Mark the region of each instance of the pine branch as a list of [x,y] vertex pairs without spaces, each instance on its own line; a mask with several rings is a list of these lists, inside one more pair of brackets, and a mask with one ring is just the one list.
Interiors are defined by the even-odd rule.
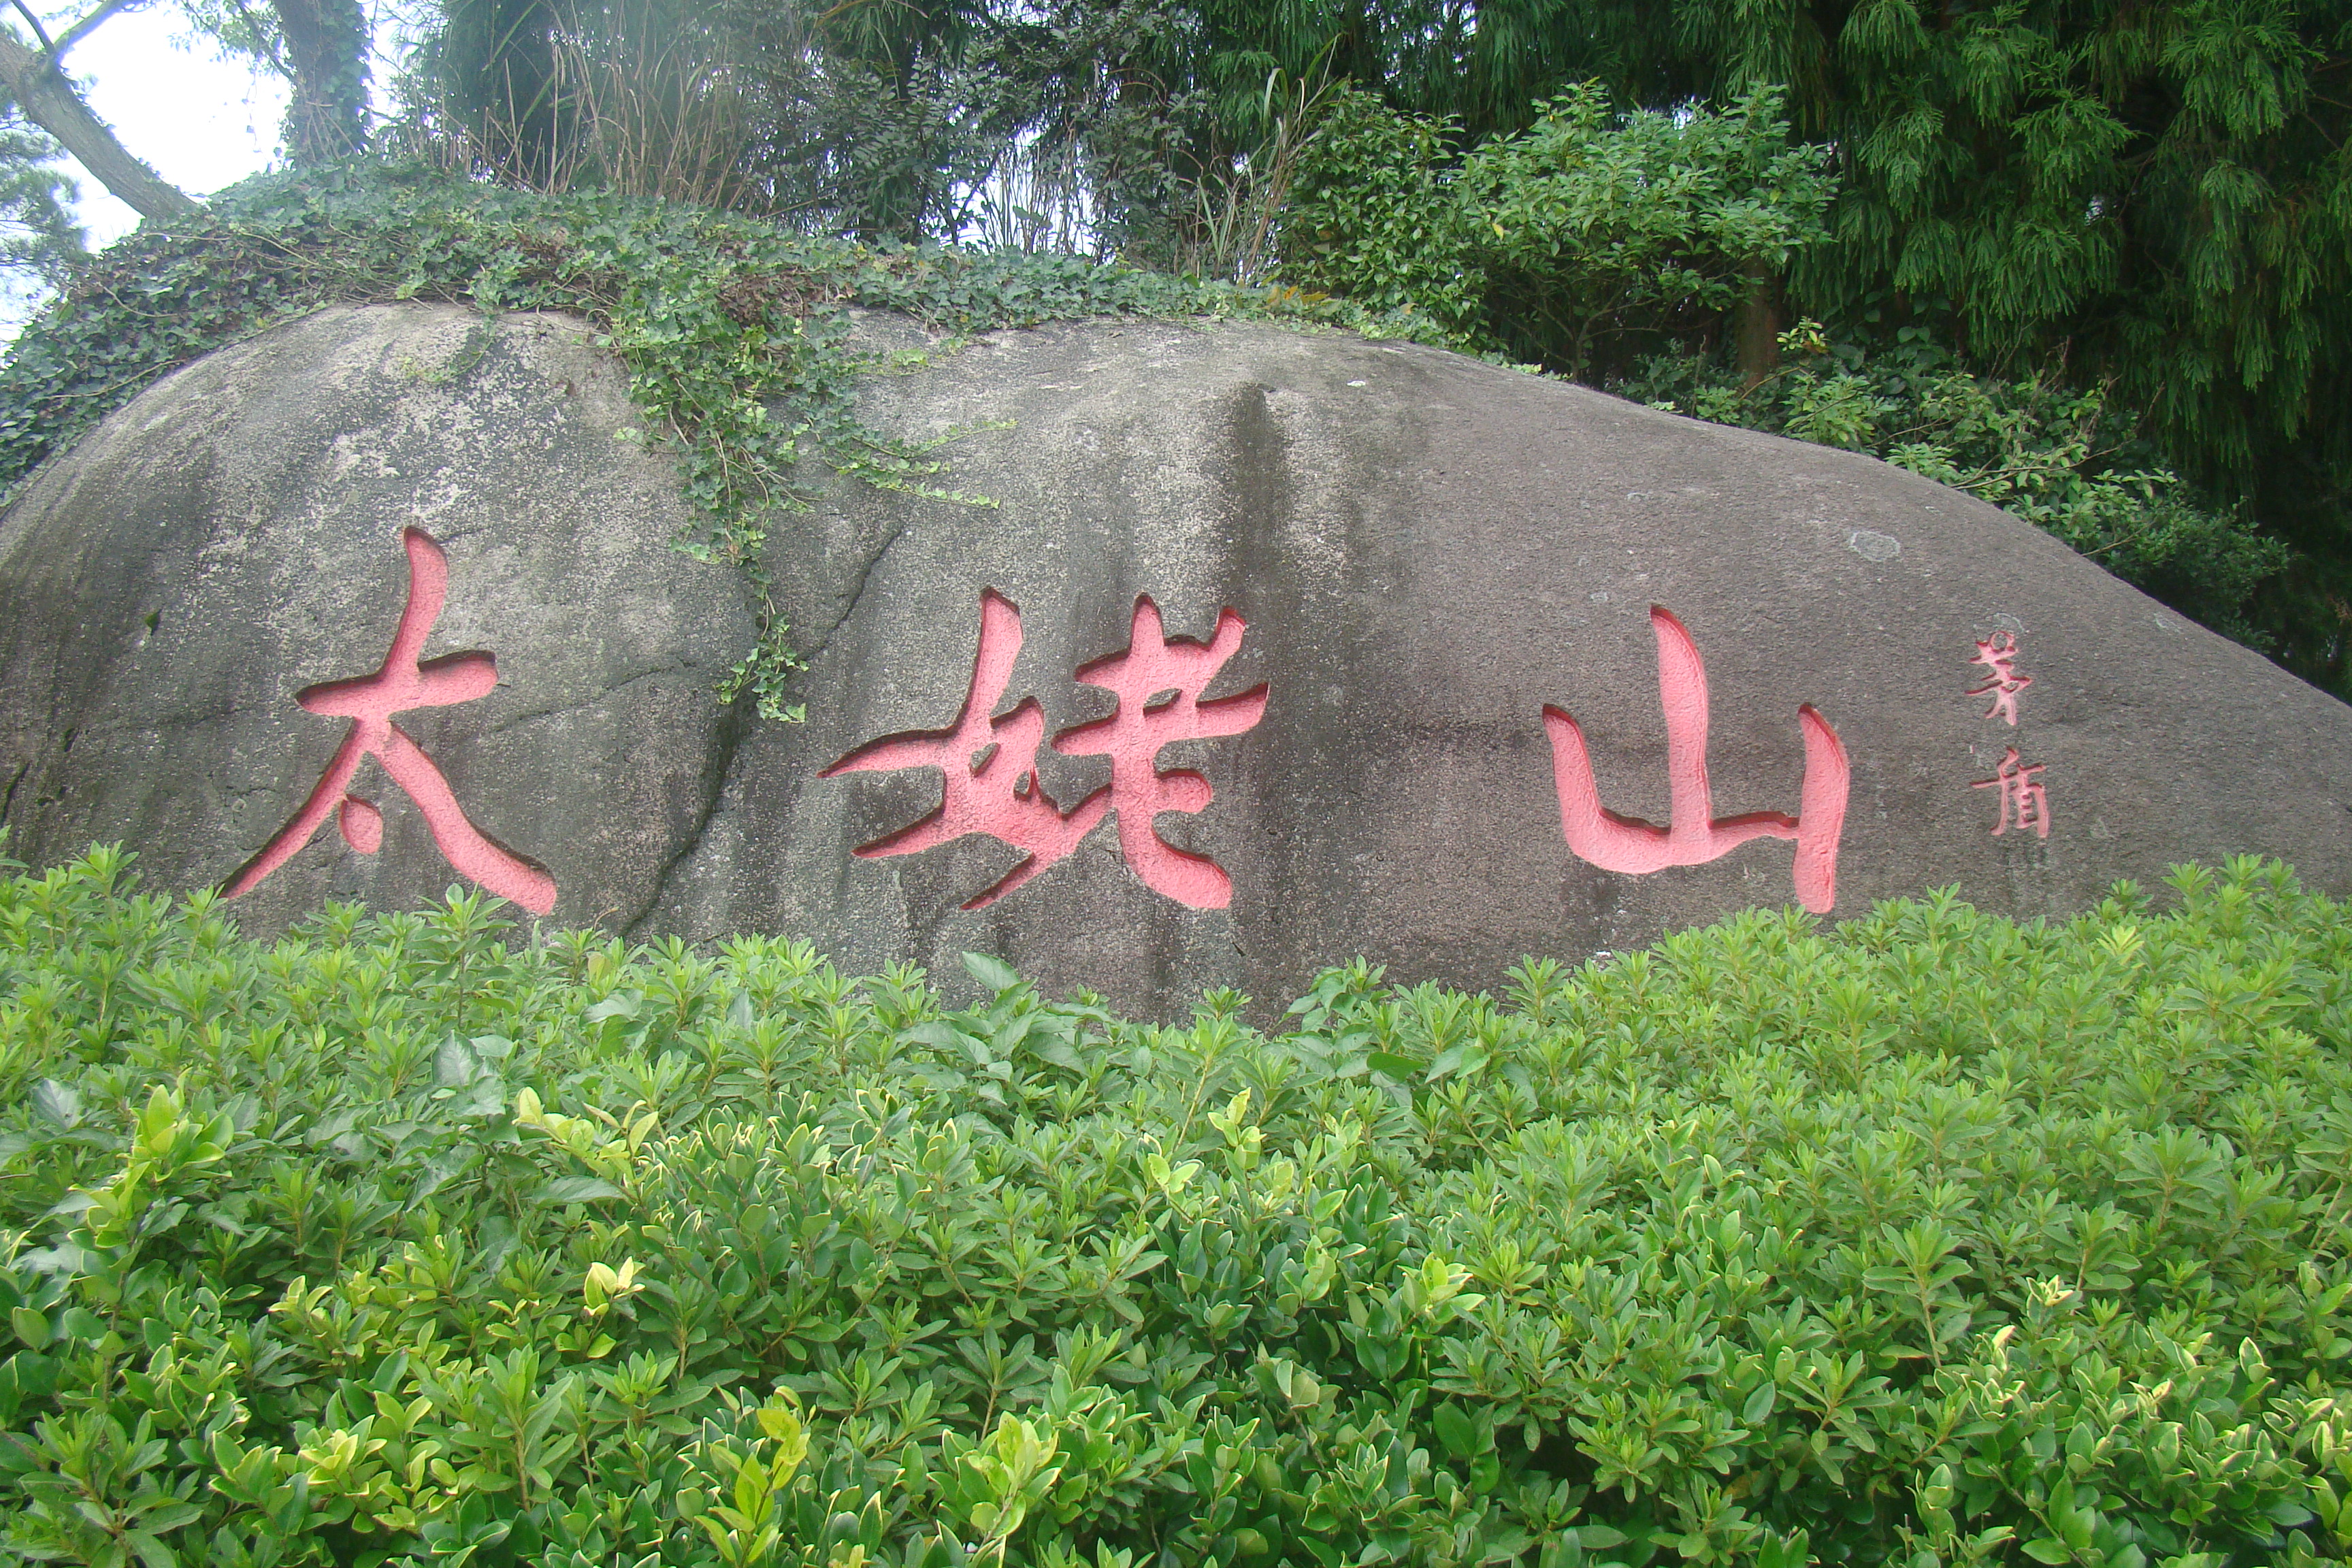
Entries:
[[52,43],[47,43],[46,61],[53,67],[79,41],[113,15],[133,4],[137,0],[105,0],[95,10],[70,27]]
[[5,29],[0,29],[0,83],[26,118],[54,137],[92,176],[144,218],[163,220],[196,211],[199,205],[125,149],[110,129],[89,110],[57,68],[52,57],[32,49]]

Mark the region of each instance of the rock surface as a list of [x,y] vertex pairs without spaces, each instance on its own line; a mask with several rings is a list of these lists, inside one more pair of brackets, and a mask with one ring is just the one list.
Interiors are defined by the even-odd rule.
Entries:
[[[483,831],[552,876],[556,919],[705,941],[748,929],[804,936],[855,973],[910,960],[959,984],[958,952],[994,953],[1054,990],[1090,986],[1126,1008],[1176,1013],[1203,986],[1230,984],[1279,1005],[1325,964],[1363,953],[1403,978],[1494,986],[1518,956],[1615,951],[1751,904],[1814,903],[1838,918],[1937,886],[2015,915],[2063,912],[2183,859],[2272,853],[2331,890],[2352,886],[2352,710],[2164,608],[1998,510],[1867,458],[1675,417],[1435,351],[1244,324],[1076,323],[991,335],[866,392],[873,422],[917,437],[1010,419],[956,443],[954,483],[992,510],[849,489],[776,531],[783,605],[807,657],[805,724],[765,727],[715,710],[708,688],[751,637],[733,580],[667,550],[680,513],[658,461],[611,438],[630,417],[619,377],[558,320],[510,317],[476,367],[461,359],[470,317],[417,307],[330,312],[197,364],[144,395],[37,479],[0,530],[0,786],[20,859],[123,837],[171,887],[227,879],[296,812],[350,724],[297,709],[297,689],[375,670],[405,601],[399,530],[415,523],[447,549],[450,598],[426,653],[489,648],[501,683],[488,696],[402,718]],[[330,827],[237,906],[278,921],[331,895],[412,902],[454,879],[416,811],[370,762],[382,851],[363,856]]]
[[[399,718],[483,835],[552,875],[558,921],[629,924],[642,917],[667,864],[695,840],[740,721],[716,707],[709,688],[753,637],[736,574],[684,558],[667,544],[685,519],[668,460],[614,438],[635,416],[624,374],[573,318],[517,314],[494,324],[457,307],[330,309],[197,362],[149,390],[34,479],[0,527],[0,814],[15,858],[41,865],[116,839],[135,850],[149,883],[181,891],[223,882],[274,837],[313,791],[352,724],[298,708],[294,695],[312,684],[370,675],[384,658],[409,594],[404,528],[436,538],[448,563],[448,595],[421,654],[485,649],[498,661],[494,690]],[[363,759],[350,788],[381,815],[379,852],[361,854],[331,823],[233,906],[248,930],[274,931],[333,898],[413,908],[459,880],[400,782]]]

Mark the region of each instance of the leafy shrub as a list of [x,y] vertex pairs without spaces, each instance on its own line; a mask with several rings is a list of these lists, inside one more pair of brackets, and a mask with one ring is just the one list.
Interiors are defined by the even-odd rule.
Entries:
[[2345,1225],[2352,1193],[2352,918],[2271,864],[2180,869],[2167,914],[2127,884],[2080,920],[2019,927],[1940,895],[1822,930],[1801,914],[1755,912],[1581,970],[1531,959],[1496,997],[1383,984],[1361,963],[1326,973],[1269,1036],[1224,992],[1174,1027],[1120,1020],[1084,995],[1056,1003],[978,956],[979,1002],[952,1009],[911,969],[850,980],[797,942],[743,936],[709,953],[568,931],[524,945],[474,896],[413,916],[336,906],[275,944],[239,939],[211,899],[139,895],[115,850],[0,884],[0,1299],[15,1349],[0,1365],[0,1551],[84,1564],[917,1564],[1765,1563],[2245,1563],[2341,1560],[2352,1540]]
[[1820,219],[1835,189],[1824,148],[1790,144],[1780,89],[1758,89],[1721,110],[1613,112],[1600,85],[1588,83],[1542,105],[1528,129],[1487,142],[1447,170],[1447,124],[1391,111],[1360,91],[1342,94],[1305,151],[1283,233],[1284,276],[1379,309],[1421,308],[1466,336],[1471,343],[1575,376],[1601,361],[1627,363],[1623,342],[1703,331],[1749,291],[1755,268],[1780,268],[1795,247],[1827,237]]
[[2072,388],[2047,373],[2011,380],[1968,374],[1916,328],[1905,328],[1896,351],[1872,355],[1855,344],[1832,342],[1810,321],[1780,336],[1787,360],[1774,375],[1752,384],[1715,354],[1654,357],[1613,390],[1654,407],[1865,452],[1985,500],[2041,527],[2076,551],[2220,631],[2259,647],[2265,643],[2243,613],[2257,586],[2287,566],[2289,551],[2236,510],[2216,508],[2178,476],[2158,465],[2134,429],[2109,410],[2106,387]]
[[1477,300],[1463,217],[1453,199],[1447,123],[1396,112],[1368,93],[1344,85],[1329,94],[1317,127],[1303,147],[1276,236],[1281,277],[1305,289],[1353,300],[1373,309],[1423,312],[1458,333],[1475,321]]
[[[1586,84],[1545,105],[1528,131],[1486,143],[1466,160],[1457,188],[1486,281],[1485,326],[1507,351],[1574,375],[1592,365],[1610,339],[1638,333],[1704,331],[1750,291],[1758,268],[1778,273],[1795,248],[1827,237],[1820,220],[1836,187],[1826,148],[1790,143],[1779,88],[1751,89],[1723,108],[1614,114],[1598,84]],[[1624,363],[1618,347],[1605,357]]]

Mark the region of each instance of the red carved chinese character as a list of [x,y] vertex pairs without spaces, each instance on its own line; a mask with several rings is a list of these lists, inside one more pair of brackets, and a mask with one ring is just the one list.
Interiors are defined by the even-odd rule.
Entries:
[[1993,779],[1973,783],[1971,788],[2000,790],[2000,819],[1991,833],[1998,837],[2012,826],[2034,826],[2040,837],[2046,839],[2051,828],[2045,786],[2039,781],[2045,764],[2021,765],[2018,749],[2010,747]]
[[1602,808],[1582,732],[1570,714],[1547,704],[1543,714],[1554,752],[1554,769],[1564,836],[1575,855],[1604,869],[1633,875],[1710,862],[1753,838],[1768,837],[1796,841],[1793,880],[1799,902],[1813,913],[1828,913],[1833,906],[1836,861],[1850,785],[1849,761],[1835,730],[1808,703],[1798,710],[1806,754],[1799,817],[1764,811],[1724,819],[1714,818],[1706,756],[1710,713],[1705,667],[1695,644],[1676,616],[1655,605],[1650,614],[1658,648],[1660,689],[1666,724],[1672,822],[1663,828]]
[[1159,612],[1149,596],[1137,600],[1130,648],[1079,668],[1076,679],[1114,691],[1120,702],[1110,717],[1064,731],[1053,742],[1057,752],[1110,756],[1113,781],[1065,813],[1045,794],[1035,772],[1035,754],[1044,732],[1044,711],[1034,696],[999,718],[989,715],[1003,693],[1023,640],[1018,608],[992,589],[983,593],[980,646],[963,709],[952,729],[887,737],[856,748],[821,774],[937,766],[944,777],[941,806],[917,823],[856,849],[863,858],[913,853],[976,832],[1028,853],[1006,876],[962,906],[969,910],[992,903],[1070,853],[1108,811],[1117,811],[1121,848],[1130,868],[1155,891],[1196,908],[1223,908],[1231,900],[1231,881],[1213,861],[1166,844],[1151,828],[1160,811],[1199,812],[1213,799],[1211,784],[1196,772],[1157,772],[1157,751],[1178,741],[1237,734],[1255,725],[1266,703],[1266,688],[1204,702],[1198,696],[1239,647],[1246,626],[1231,609],[1222,612],[1211,643],[1165,638]]
[[[1224,908],[1231,900],[1231,879],[1213,861],[1165,843],[1153,828],[1160,812],[1200,813],[1214,795],[1205,776],[1187,769],[1160,773],[1155,763],[1159,750],[1178,741],[1237,735],[1259,723],[1267,701],[1267,686],[1202,703],[1198,696],[1240,647],[1246,624],[1231,608],[1222,609],[1210,643],[1165,638],[1160,612],[1147,595],[1134,605],[1129,649],[1081,666],[1075,679],[1115,692],[1119,704],[1109,717],[1065,731],[1053,741],[1055,751],[1073,755],[1108,755],[1112,761],[1111,805],[1118,815],[1120,843],[1127,863],[1148,885],[1171,899],[1195,908]],[[1152,707],[1152,700],[1173,689],[1174,696]]]
[[1998,631],[1975,644],[1978,652],[1969,662],[1987,668],[1989,673],[1984,683],[1968,690],[1967,696],[1993,695],[1993,703],[1984,715],[1987,720],[2000,716],[2011,726],[2018,724],[2017,694],[2033,683],[2032,678],[2016,673],[2012,665],[2019,652],[2014,634],[2006,631]]
[[546,871],[498,845],[467,819],[446,780],[429,756],[390,721],[406,710],[458,704],[483,697],[497,685],[495,661],[487,652],[460,652],[420,663],[418,656],[443,606],[448,584],[446,554],[428,534],[412,526],[402,534],[410,569],[410,594],[390,648],[375,675],[314,685],[296,693],[296,703],[313,713],[352,720],[352,729],[306,803],[280,832],[227,881],[223,893],[232,899],[248,891],[308,844],[332,812],[347,842],[360,853],[377,853],[383,836],[382,814],[372,803],[345,792],[363,759],[373,755],[420,809],[438,847],[455,868],[489,891],[541,916],[552,909],[557,887]]
[[1019,610],[992,589],[983,592],[979,651],[964,705],[953,728],[884,738],[856,749],[819,775],[929,766],[940,768],[945,781],[941,807],[911,826],[856,848],[856,855],[877,857],[916,853],[970,833],[982,833],[1029,853],[1005,877],[961,906],[971,910],[989,905],[1069,854],[1100,819],[1109,804],[1108,790],[1097,790],[1069,813],[1060,812],[1035,776],[1035,754],[1044,733],[1044,710],[1033,696],[1002,717],[990,718],[1009,680],[1023,638]]

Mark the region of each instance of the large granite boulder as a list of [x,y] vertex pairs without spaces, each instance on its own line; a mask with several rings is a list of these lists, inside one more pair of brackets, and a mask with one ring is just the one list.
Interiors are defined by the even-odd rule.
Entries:
[[[614,437],[635,418],[624,373],[572,317],[514,314],[496,323],[453,306],[327,310],[194,363],[143,394],[35,478],[0,525],[0,816],[15,858],[39,865],[114,839],[135,850],[150,884],[184,890],[245,879],[234,908],[249,930],[270,931],[336,898],[411,908],[470,878],[566,922],[639,922],[671,861],[696,842],[741,720],[715,705],[710,688],[754,635],[739,579],[668,547],[686,518],[669,460]],[[399,688],[392,644],[413,623],[404,691],[313,693],[320,683],[361,684],[382,666]],[[397,724],[358,718],[396,696]],[[446,602],[425,615],[436,579]]]
[[[629,417],[617,375],[561,320],[512,317],[490,338],[457,313],[413,307],[330,312],[197,364],[143,395],[32,486],[0,529],[0,810],[34,859],[120,837],[170,886],[234,881],[270,848],[286,856],[235,906],[276,921],[331,895],[408,902],[466,875],[635,935],[790,931],[861,972],[911,959],[954,981],[961,950],[998,954],[1052,988],[1088,987],[1150,1012],[1220,984],[1279,1002],[1324,964],[1364,953],[1402,977],[1492,985],[1520,954],[1613,951],[1744,906],[1801,903],[1835,918],[1940,885],[2012,914],[2062,912],[2183,859],[2272,853],[2328,889],[2352,888],[2352,710],[2173,614],[1998,510],[1867,458],[1687,420],[1428,349],[1247,324],[1076,323],[990,335],[866,393],[873,422],[917,437],[984,426],[955,445],[956,483],[992,509],[842,487],[779,535],[781,601],[807,658],[804,723],[764,726],[717,710],[709,687],[751,637],[734,584],[667,550],[679,513],[661,462],[611,438]],[[404,730],[449,785],[438,806],[385,769]],[[385,656],[432,577],[436,539],[448,584],[439,623]]]

